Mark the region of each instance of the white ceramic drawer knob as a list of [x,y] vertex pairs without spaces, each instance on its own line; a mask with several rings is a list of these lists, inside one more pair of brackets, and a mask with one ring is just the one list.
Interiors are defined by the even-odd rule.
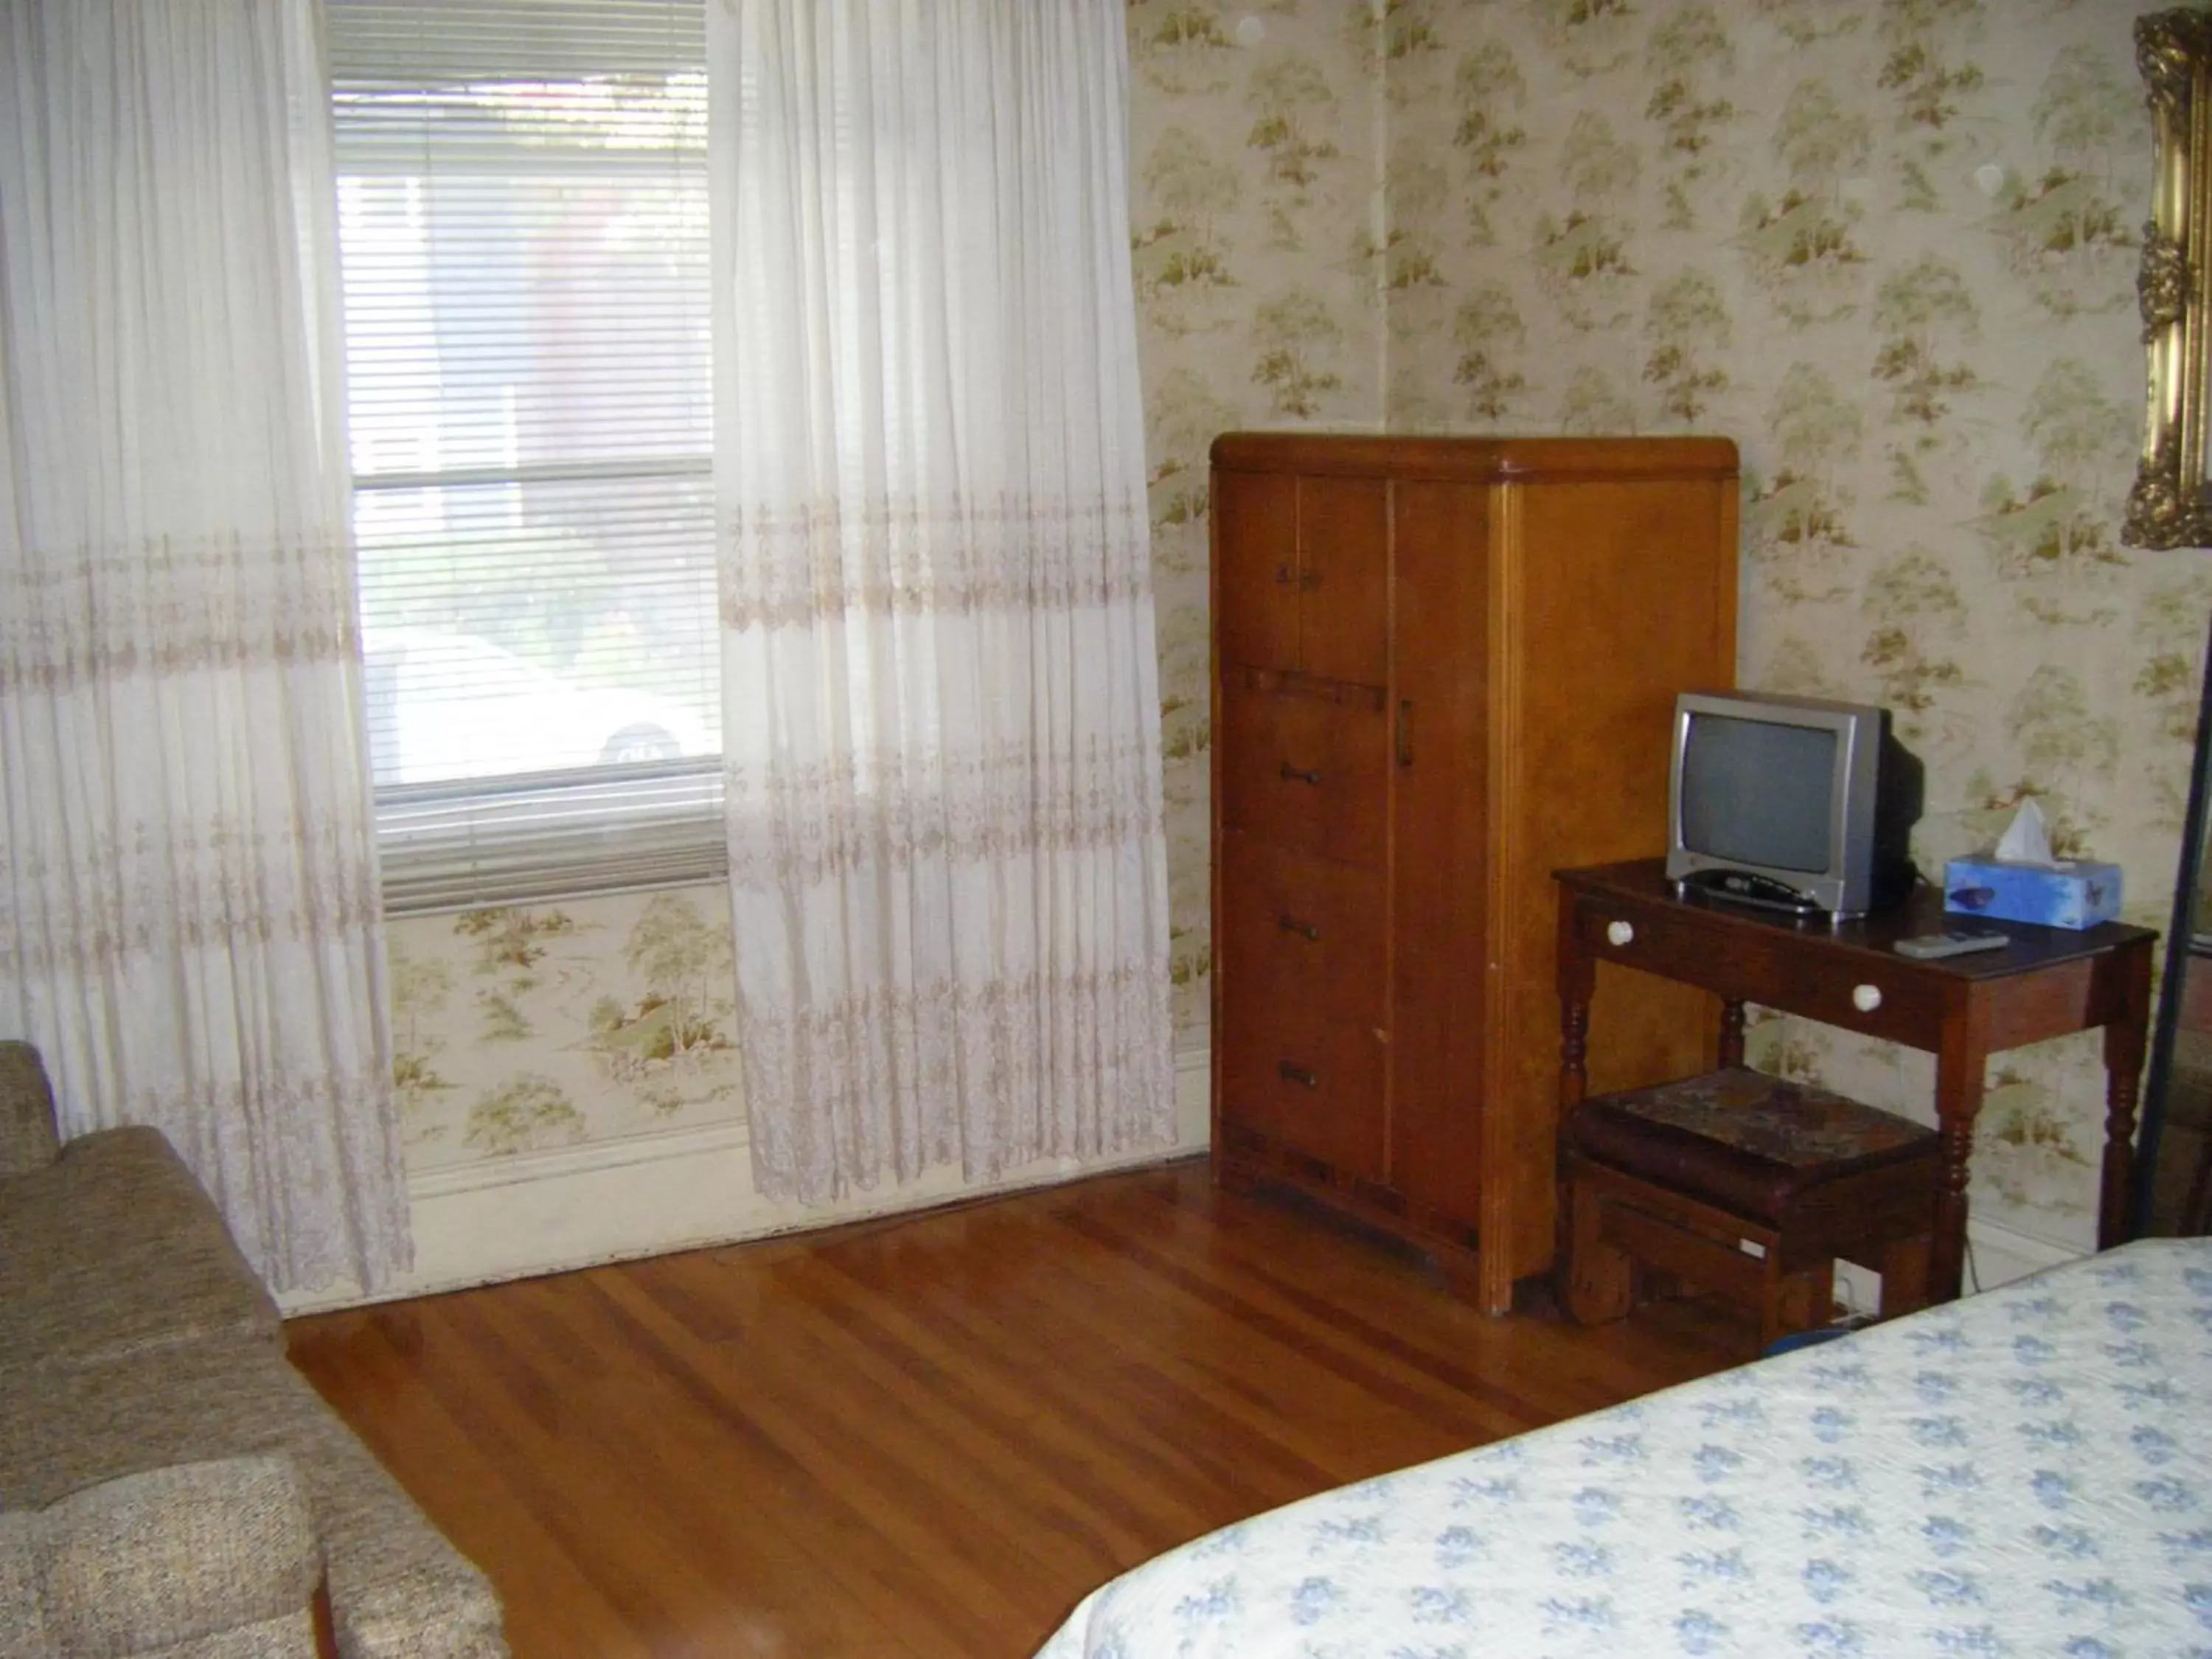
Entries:
[[1632,943],[1635,936],[1635,930],[1632,923],[1624,920],[1616,920],[1609,922],[1605,932],[1608,943],[1616,947],[1623,947]]
[[1883,1000],[1883,994],[1878,987],[1870,983],[1863,983],[1855,986],[1850,997],[1856,1008],[1863,1012],[1870,1012],[1880,1007]]

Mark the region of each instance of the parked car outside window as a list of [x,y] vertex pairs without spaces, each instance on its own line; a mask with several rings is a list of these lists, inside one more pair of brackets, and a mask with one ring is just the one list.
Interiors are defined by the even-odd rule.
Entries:
[[372,765],[376,786],[428,784],[493,775],[544,772],[597,765],[672,761],[717,752],[700,719],[678,703],[641,689],[575,684],[481,637],[417,629],[370,633],[364,645]]

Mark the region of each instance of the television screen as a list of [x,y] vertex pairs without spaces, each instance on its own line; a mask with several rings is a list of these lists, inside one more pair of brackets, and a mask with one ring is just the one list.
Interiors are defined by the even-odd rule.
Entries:
[[1700,713],[1691,720],[1683,749],[1680,804],[1681,841],[1686,848],[1708,856],[1816,874],[1831,869],[1831,800],[1838,733],[1832,730]]

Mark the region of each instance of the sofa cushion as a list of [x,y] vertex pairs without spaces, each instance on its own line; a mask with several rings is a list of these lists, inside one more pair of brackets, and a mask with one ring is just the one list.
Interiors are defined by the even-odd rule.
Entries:
[[35,1507],[87,1485],[173,1463],[265,1452],[287,1453],[304,1477],[326,1567],[335,1632],[343,1659],[494,1659],[507,1653],[500,1603],[487,1581],[429,1522],[412,1500],[297,1372],[261,1342],[222,1341],[147,1351],[55,1378],[56,1386],[15,1390],[0,1419],[0,1505]]
[[23,1374],[100,1363],[211,1335],[252,1339],[271,1349],[281,1345],[281,1316],[185,1166],[156,1129],[137,1127],[94,1133],[67,1144],[58,1161],[45,1169],[0,1181],[0,1390],[13,1392]]
[[125,1655],[198,1659],[314,1659],[313,1598],[323,1571],[303,1484],[289,1459],[263,1456],[173,1466],[100,1484],[39,1510],[0,1513],[0,1627],[12,1633],[6,1652],[29,1659],[87,1659]]

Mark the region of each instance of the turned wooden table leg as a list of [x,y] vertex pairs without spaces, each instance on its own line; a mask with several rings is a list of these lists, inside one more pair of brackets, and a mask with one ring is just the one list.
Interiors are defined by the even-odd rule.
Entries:
[[1968,1176],[1973,1133],[1972,1119],[1946,1119],[1942,1126],[1942,1158],[1929,1264],[1929,1300],[1935,1304],[1954,1301],[1960,1296],[1963,1282]]
[[1571,896],[1563,892],[1559,907],[1555,963],[1557,993],[1560,1002],[1562,1038],[1559,1100],[1560,1124],[1582,1103],[1587,1090],[1587,1042],[1590,1005],[1595,981],[1595,963],[1583,952],[1574,929],[1575,912]]
[[1722,1067],[1741,1066],[1744,1063],[1745,1043],[1746,1004],[1742,1000],[1724,999],[1723,1002],[1717,1059]]
[[1988,1051],[1983,1042],[1965,1037],[1946,1042],[1938,1056],[1936,1099],[1941,1139],[1941,1158],[1928,1269],[1927,1292],[1930,1304],[1955,1301],[1961,1291],[1965,1263],[1967,1192],[1975,1121],[1982,1100]]
[[[1572,896],[1562,890],[1559,910],[1555,960],[1556,986],[1560,1005],[1561,1043],[1553,1170],[1554,1227],[1553,1285],[1562,1304],[1571,1306],[1574,1297],[1574,1228],[1577,1224],[1569,1176],[1573,1162],[1566,1143],[1566,1124],[1587,1092],[1587,1043],[1590,1003],[1595,989],[1595,963],[1582,951],[1574,927],[1575,911]],[[1581,1216],[1579,1224],[1587,1228],[1595,1224],[1595,1215]]]
[[2134,1187],[2134,1145],[2142,1068],[2147,1047],[2151,981],[2151,952],[2148,940],[2129,952],[2124,969],[2126,977],[2122,1012],[2103,1027],[2103,1058],[2107,1074],[2107,1110],[2098,1228],[2098,1248],[2104,1250],[2126,1242],[2133,1231]]
[[1559,1113],[1562,1123],[1587,1095],[1587,1039],[1589,1026],[1589,1006],[1587,1001],[1563,1003],[1561,1062],[1559,1096]]

